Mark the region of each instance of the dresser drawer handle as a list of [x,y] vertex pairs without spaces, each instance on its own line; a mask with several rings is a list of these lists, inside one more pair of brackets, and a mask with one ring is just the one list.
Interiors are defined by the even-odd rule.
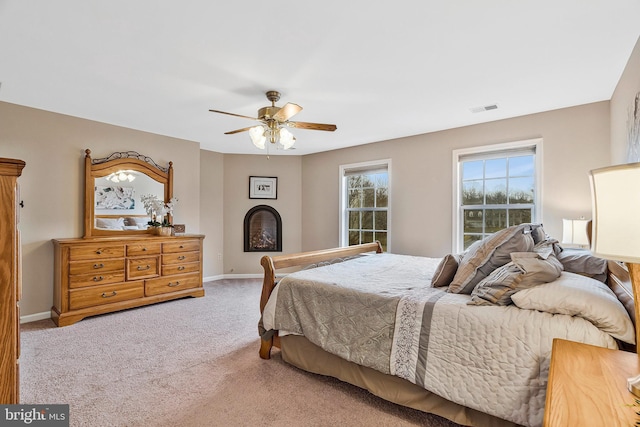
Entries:
[[180,282],[178,281],[174,283],[172,282],[171,282],[167,285],[170,287],[175,287],[180,285]]
[[102,263],[98,264],[94,264],[93,267],[95,269],[103,268],[104,266],[104,264]]
[[111,294],[103,293],[101,294],[102,298],[109,298],[117,295],[117,293],[118,292],[114,291],[113,290]]
[[149,270],[150,269],[150,265],[146,265],[146,267],[138,266],[137,269],[139,271],[145,270]]
[[102,276],[94,276],[93,279],[94,282],[96,282],[104,280],[104,277]]
[[180,271],[181,271],[185,269],[185,266],[180,266],[177,268],[179,272]]
[[147,248],[145,247],[141,249],[143,250],[141,251],[147,251]]
[[103,252],[101,250],[97,250],[96,253],[97,254],[99,255]]
[[180,245],[179,248],[182,249],[184,248],[184,245]]
[[178,260],[182,260],[186,259],[186,256],[178,256],[177,260],[178,258]]

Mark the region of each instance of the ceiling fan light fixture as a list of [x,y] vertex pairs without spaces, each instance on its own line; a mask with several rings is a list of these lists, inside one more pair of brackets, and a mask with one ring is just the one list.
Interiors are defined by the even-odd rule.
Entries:
[[262,126],[255,126],[249,129],[249,134],[253,144],[260,149],[265,149],[266,136],[265,135],[265,128]]
[[282,107],[278,107],[274,104],[280,99],[280,93],[276,91],[268,91],[266,94],[268,100],[271,101],[271,106],[267,106],[259,109],[257,117],[252,117],[218,110],[212,109],[208,111],[223,114],[260,121],[261,125],[233,130],[224,133],[227,135],[248,131],[252,142],[257,148],[269,151],[269,147],[272,143],[276,149],[290,149],[294,146],[296,139],[294,135],[285,128],[292,128],[327,131],[334,131],[338,128],[333,124],[327,124],[306,122],[290,121],[292,117],[299,113],[303,109],[300,105],[289,102]]
[[280,143],[283,147],[284,151],[290,148],[294,145],[296,140],[292,133],[288,131],[288,130],[284,128],[280,128],[279,132],[280,136]]

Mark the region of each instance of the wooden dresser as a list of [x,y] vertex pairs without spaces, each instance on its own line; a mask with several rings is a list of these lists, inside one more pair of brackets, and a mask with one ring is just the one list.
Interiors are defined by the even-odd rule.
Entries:
[[18,226],[19,220],[19,193],[17,179],[21,174],[25,165],[24,161],[13,159],[0,158],[0,404],[19,404],[19,357],[20,353],[19,332],[19,302],[21,295],[21,246]]
[[58,327],[69,325],[87,317],[184,297],[204,297],[202,278],[202,235],[192,235],[163,237],[148,235],[139,237],[101,237],[53,240],[55,276],[54,289],[54,304],[52,308],[52,318]]

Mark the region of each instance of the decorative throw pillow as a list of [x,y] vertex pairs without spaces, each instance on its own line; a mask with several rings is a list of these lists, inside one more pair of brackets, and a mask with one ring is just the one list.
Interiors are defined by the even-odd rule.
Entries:
[[472,299],[468,304],[473,305],[508,305],[512,303],[511,298],[516,292],[556,280],[562,272],[562,267],[553,254],[544,259],[534,252],[511,253],[512,261],[495,270],[478,284],[471,293]]
[[461,260],[455,275],[448,288],[448,292],[470,294],[477,284],[497,268],[502,266],[511,261],[511,252],[531,252],[534,246],[533,238],[530,233],[525,232],[531,224],[523,224],[501,230],[472,245]]
[[625,308],[608,286],[597,280],[577,274],[564,271],[557,280],[515,293],[512,297],[514,304],[521,309],[528,309],[542,311],[554,314],[561,314],[581,317],[589,321],[600,329],[608,333],[613,337],[631,344],[635,344],[635,334],[633,324]]
[[437,267],[432,278],[431,283],[431,287],[437,287],[448,286],[455,275],[458,268],[458,259],[459,259],[457,255],[447,254],[441,261]]

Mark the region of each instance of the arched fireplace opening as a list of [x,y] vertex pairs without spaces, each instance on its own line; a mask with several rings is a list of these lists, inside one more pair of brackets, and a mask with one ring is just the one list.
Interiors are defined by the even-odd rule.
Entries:
[[245,216],[244,223],[244,252],[266,252],[273,251],[277,252],[282,251],[282,222],[279,214],[273,207],[266,205],[259,205],[250,209]]

